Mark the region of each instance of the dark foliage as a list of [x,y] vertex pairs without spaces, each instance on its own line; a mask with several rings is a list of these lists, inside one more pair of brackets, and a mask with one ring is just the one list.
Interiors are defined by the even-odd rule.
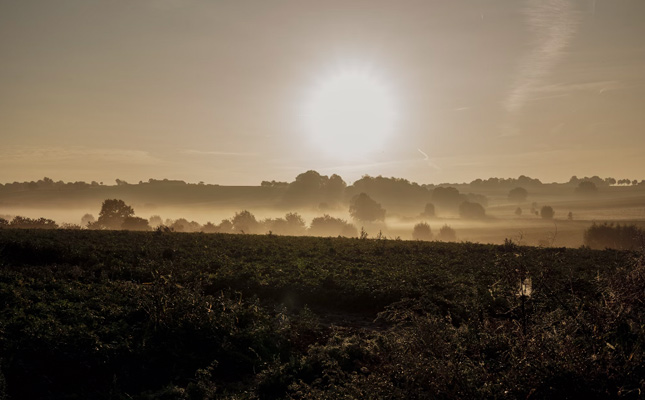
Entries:
[[457,237],[456,235],[456,231],[448,225],[445,225],[440,228],[437,238],[437,239],[441,241],[445,241],[449,242],[452,241],[456,241]]
[[550,206],[543,206],[540,210],[540,214],[541,218],[546,219],[553,219],[555,213],[552,207]]
[[607,248],[623,250],[636,250],[640,248],[645,248],[645,231],[633,225],[597,224],[595,223],[584,232],[584,244],[593,249],[603,249]]
[[19,216],[15,216],[8,225],[8,226],[12,228],[23,229],[57,229],[58,227],[55,221],[45,218],[41,218],[35,219]]
[[509,201],[517,203],[521,203],[527,200],[528,194],[527,190],[521,187],[517,187],[509,191],[508,196]]
[[424,208],[424,212],[420,215],[425,218],[434,218],[435,216],[435,208],[434,204],[430,203],[427,203]]
[[428,241],[432,239],[432,234],[430,226],[426,223],[425,222],[422,222],[418,223],[414,226],[412,235],[414,240],[421,240]]
[[326,214],[321,217],[317,217],[312,220],[311,225],[308,231],[309,234],[315,236],[334,236],[357,237],[358,232],[355,226],[340,218],[335,218]]
[[462,218],[473,219],[480,219],[485,217],[485,208],[480,204],[466,201],[461,203],[459,207],[459,213]]
[[349,213],[355,220],[368,222],[371,221],[384,221],[386,210],[378,203],[365,193],[360,193],[352,198],[350,202]]
[[597,193],[598,191],[597,185],[590,181],[581,181],[576,188],[575,191],[577,194],[588,195]]
[[645,260],[630,252],[520,247],[508,240],[503,246],[371,240],[158,232],[63,230],[53,231],[1,229],[0,238],[0,396],[16,399],[161,399],[306,399],[549,398],[638,398],[645,388],[645,300]]

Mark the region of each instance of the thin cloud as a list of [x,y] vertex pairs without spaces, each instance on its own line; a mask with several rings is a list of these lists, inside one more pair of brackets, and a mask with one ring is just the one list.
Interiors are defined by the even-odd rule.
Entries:
[[151,165],[160,161],[151,156],[148,152],[139,150],[92,148],[78,146],[69,148],[57,147],[45,147],[41,148],[33,147],[8,147],[0,151],[0,165],[7,164],[12,165],[24,163],[36,163],[40,164],[53,163],[78,162],[78,161],[95,163],[100,162],[124,164]]
[[529,53],[522,59],[517,77],[514,85],[504,102],[504,106],[508,112],[514,113],[521,109],[539,87],[542,81],[551,71],[561,58],[576,32],[579,24],[579,14],[570,0],[528,0],[524,10],[530,28],[535,38],[533,46]]
[[181,153],[190,155],[213,156],[254,156],[258,154],[247,152],[235,152],[213,151],[205,151],[189,149],[181,150]]
[[620,81],[610,80],[603,81],[584,82],[570,83],[561,83],[546,85],[544,85],[534,90],[539,93],[560,94],[567,94],[582,91],[604,93],[602,92],[617,90],[621,89],[623,86]]

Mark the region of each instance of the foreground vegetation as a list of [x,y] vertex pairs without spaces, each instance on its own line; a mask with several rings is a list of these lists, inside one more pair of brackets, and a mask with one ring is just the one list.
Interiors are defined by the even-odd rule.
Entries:
[[412,241],[155,232],[2,229],[0,237],[0,398],[121,398],[125,399],[284,398],[639,398],[645,389],[645,260],[636,253],[608,250],[521,247],[509,242],[502,246]]

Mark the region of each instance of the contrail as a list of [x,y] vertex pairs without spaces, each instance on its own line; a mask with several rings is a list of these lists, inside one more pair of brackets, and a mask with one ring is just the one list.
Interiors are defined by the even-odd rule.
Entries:
[[531,31],[534,37],[534,46],[522,60],[515,84],[504,103],[506,110],[510,112],[515,112],[522,108],[532,93],[541,82],[543,78],[547,76],[563,55],[564,51],[571,41],[577,29],[579,22],[579,16],[570,0],[527,0],[524,11]]
[[429,166],[435,169],[440,170],[441,170],[441,168],[433,162],[431,161],[429,156],[426,153],[419,149],[417,149],[419,153],[420,153],[424,156],[424,160],[427,164]]

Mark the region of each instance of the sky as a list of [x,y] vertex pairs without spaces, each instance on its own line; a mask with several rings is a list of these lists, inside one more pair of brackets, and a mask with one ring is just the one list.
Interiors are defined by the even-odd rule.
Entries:
[[[573,175],[644,179],[645,170],[645,0],[450,0],[346,1],[268,0],[0,0],[0,182],[36,180],[46,176],[56,180],[114,182],[116,178],[133,183],[151,178],[235,185],[257,185],[263,180],[292,181],[299,173],[313,169],[327,175],[337,173],[350,182],[366,174],[401,177],[420,183],[467,182],[478,178],[530,176],[546,182],[565,182]],[[322,117],[338,118],[330,124],[320,123]]]

